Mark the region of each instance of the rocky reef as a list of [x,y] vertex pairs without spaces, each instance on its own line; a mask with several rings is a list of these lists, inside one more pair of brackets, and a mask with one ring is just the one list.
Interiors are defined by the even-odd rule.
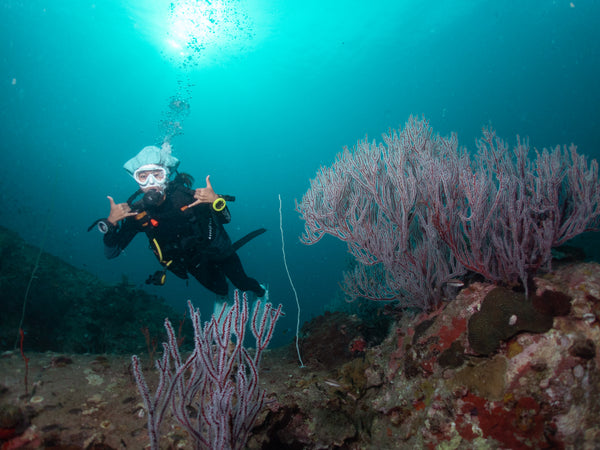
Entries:
[[23,323],[23,346],[28,351],[49,351],[75,353],[133,353],[148,349],[148,344],[153,345],[162,338],[164,317],[181,317],[159,297],[153,296],[123,280],[118,285],[109,285],[88,272],[77,268],[56,257],[28,244],[13,231],[0,227],[0,291],[2,295],[2,313],[0,317],[0,349],[13,349],[19,336],[19,325],[24,302],[27,301]]
[[[536,280],[536,292],[531,302],[519,293],[489,284],[476,282],[463,289],[455,299],[430,314],[405,314],[395,324],[384,342],[370,347],[334,368],[324,369],[320,360],[314,371],[311,359],[307,358],[308,368],[292,371],[283,386],[275,385],[268,408],[255,432],[252,448],[480,448],[484,449],[595,448],[600,448],[600,354],[600,265],[592,263],[565,266]],[[331,327],[323,330],[324,342],[334,343]],[[340,348],[330,348],[331,354],[342,354],[348,346],[345,342]]]

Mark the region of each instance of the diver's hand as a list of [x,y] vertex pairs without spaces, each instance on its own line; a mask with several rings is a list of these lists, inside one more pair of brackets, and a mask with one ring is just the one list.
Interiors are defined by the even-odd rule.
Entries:
[[117,225],[118,222],[126,218],[137,214],[136,212],[132,212],[130,206],[126,203],[122,203],[116,204],[114,200],[111,196],[107,196],[110,203],[110,213],[107,219],[112,225]]
[[213,203],[218,197],[218,196],[213,189],[210,180],[210,174],[206,178],[206,188],[199,188],[194,191],[194,197],[195,201],[187,206],[187,208],[193,207],[201,203]]

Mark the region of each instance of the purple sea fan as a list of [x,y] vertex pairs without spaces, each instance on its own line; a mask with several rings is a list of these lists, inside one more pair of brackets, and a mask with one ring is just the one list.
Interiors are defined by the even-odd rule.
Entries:
[[454,134],[447,138],[434,135],[426,120],[420,120],[411,116],[403,129],[383,135],[384,143],[361,141],[351,150],[344,148],[331,167],[321,167],[296,209],[305,221],[305,231],[301,238],[304,244],[315,244],[327,233],[346,242],[357,263],[354,270],[345,274],[343,287],[350,295],[374,299],[398,299],[403,305],[431,309],[443,299],[448,282],[469,270],[480,274],[490,281],[511,285],[521,282],[527,292],[533,275],[540,270],[549,270],[552,257],[551,249],[586,231],[597,230],[600,223],[600,185],[597,162],[577,153],[576,146],[537,151],[531,160],[528,141],[519,139],[512,150],[491,130],[484,129],[482,138],[477,141],[477,152],[471,155],[459,147]]
[[432,225],[431,212],[428,208],[428,189],[435,188],[435,184],[456,182],[445,174],[432,180],[434,166],[461,162],[455,136],[444,138],[434,135],[427,121],[411,117],[401,132],[391,131],[383,137],[384,143],[361,141],[352,151],[347,148],[337,156],[333,166],[320,168],[315,179],[311,180],[311,187],[296,207],[305,221],[305,232],[300,240],[306,244],[315,244],[327,233],[347,242],[349,251],[358,262],[354,270],[345,274],[343,287],[349,295],[379,300],[399,299],[404,305],[428,309],[437,306],[444,297],[447,281],[463,274],[465,270],[457,261]]
[[167,410],[171,410],[176,420],[186,429],[193,440],[195,449],[241,449],[245,447],[251,428],[263,405],[265,392],[259,388],[259,368],[261,355],[271,340],[275,325],[281,314],[281,304],[276,310],[269,302],[262,307],[259,300],[255,306],[251,321],[251,328],[256,341],[256,349],[251,353],[243,346],[248,316],[247,293],[243,294],[241,303],[236,289],[234,304],[229,310],[225,304],[218,317],[213,316],[202,327],[198,310],[188,301],[194,329],[195,348],[185,361],[181,357],[172,325],[167,318],[165,323],[168,339],[163,345],[164,351],[162,359],[156,362],[160,377],[155,394],[151,396],[137,357],[132,356],[133,372],[148,415],[148,430],[152,449],[159,449],[160,426]]
[[586,231],[596,230],[599,224],[600,212],[600,184],[597,161],[593,160],[588,164],[587,157],[577,154],[576,147],[535,150],[535,158],[531,159],[529,144],[526,139],[518,139],[512,150],[491,130],[484,129],[483,136],[477,143],[478,150],[468,166],[462,165],[456,173],[459,182],[442,191],[440,195],[431,197],[430,205],[434,225],[457,259],[468,269],[479,273],[489,280],[509,284],[521,282],[527,292],[532,276],[539,270],[549,270],[552,257],[551,249]]

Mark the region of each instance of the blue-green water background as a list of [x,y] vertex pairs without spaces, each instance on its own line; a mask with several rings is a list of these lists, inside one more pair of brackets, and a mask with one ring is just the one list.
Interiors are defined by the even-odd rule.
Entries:
[[[136,238],[125,254],[114,260],[105,260],[100,234],[85,231],[94,219],[108,215],[107,194],[122,202],[137,188],[121,165],[146,145],[160,143],[165,131],[161,121],[181,118],[183,134],[173,139],[174,153],[181,161],[180,170],[194,174],[198,187],[209,173],[216,192],[236,195],[229,232],[234,239],[264,225],[270,231],[239,250],[248,273],[271,286],[271,301],[282,302],[287,313],[278,332],[294,327],[296,306],[282,261],[278,194],[281,199],[288,265],[300,297],[303,321],[318,313],[335,295],[346,260],[345,245],[330,238],[308,248],[297,240],[304,227],[294,209],[321,164],[331,164],[337,152],[363,138],[378,139],[384,131],[402,126],[410,114],[424,115],[439,134],[458,133],[460,143],[471,148],[483,125],[491,125],[511,143],[517,134],[530,137],[531,144],[539,148],[574,142],[584,154],[597,158],[600,152],[598,125],[600,106],[600,0],[483,1],[463,0],[418,2],[399,0],[373,1],[257,0],[224,2],[235,17],[234,31],[193,56],[193,64],[184,67],[176,52],[167,50],[169,1],[0,0],[0,205],[2,225],[18,231],[26,240],[110,282],[119,282],[123,274],[139,285],[159,267],[142,236]],[[189,297],[206,313],[211,311],[214,297],[193,280],[187,284],[171,275],[166,287],[148,288],[182,310]],[[180,117],[168,107],[173,95],[185,99],[190,106],[189,115]]]

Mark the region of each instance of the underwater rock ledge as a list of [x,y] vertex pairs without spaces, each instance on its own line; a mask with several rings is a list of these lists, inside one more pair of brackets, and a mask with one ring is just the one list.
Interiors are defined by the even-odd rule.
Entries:
[[162,325],[166,316],[175,319],[180,316],[160,298],[135,287],[124,278],[118,285],[109,285],[87,271],[77,268],[55,256],[45,252],[40,253],[40,249],[25,242],[17,233],[0,226],[0,289],[3,309],[0,315],[0,350],[13,349],[19,332],[18,328],[28,284],[39,255],[39,263],[27,297],[26,313],[23,323],[24,336],[23,343],[25,351],[49,351],[73,353],[123,353],[128,354],[147,350],[146,339],[141,329],[145,329],[149,337],[161,340],[163,335]]

